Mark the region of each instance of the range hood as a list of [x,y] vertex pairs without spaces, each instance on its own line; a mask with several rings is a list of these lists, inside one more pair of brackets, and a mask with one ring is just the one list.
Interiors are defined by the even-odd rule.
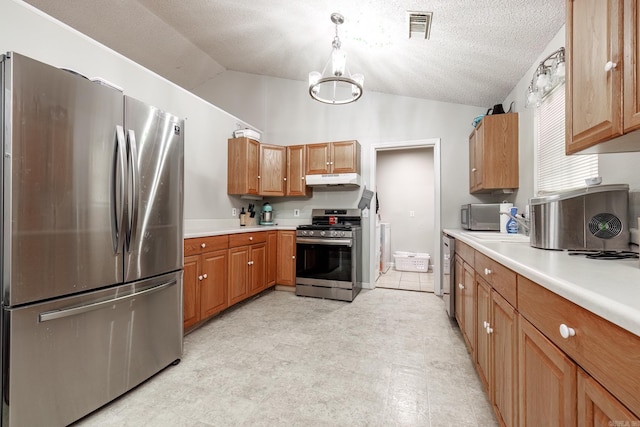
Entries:
[[336,187],[336,189],[355,189],[360,187],[361,183],[361,178],[359,174],[355,173],[342,173],[338,174],[320,174],[306,175],[305,177],[306,185],[314,187]]

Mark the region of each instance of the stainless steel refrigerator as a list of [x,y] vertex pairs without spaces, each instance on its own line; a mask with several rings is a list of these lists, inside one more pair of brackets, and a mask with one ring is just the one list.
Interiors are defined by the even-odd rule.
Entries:
[[2,56],[2,165],[2,313],[1,320],[2,362],[2,426],[67,425],[134,387],[180,358],[182,352],[183,182],[183,120],[131,98],[111,87],[12,52]]

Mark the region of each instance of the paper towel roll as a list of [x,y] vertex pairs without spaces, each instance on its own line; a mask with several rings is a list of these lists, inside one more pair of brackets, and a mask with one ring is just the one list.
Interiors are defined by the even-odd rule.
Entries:
[[[500,232],[503,233],[507,233],[507,230],[506,226],[509,219],[509,216],[502,214],[500,214]],[[500,212],[510,212],[511,207],[513,207],[513,203],[501,203],[500,206]]]

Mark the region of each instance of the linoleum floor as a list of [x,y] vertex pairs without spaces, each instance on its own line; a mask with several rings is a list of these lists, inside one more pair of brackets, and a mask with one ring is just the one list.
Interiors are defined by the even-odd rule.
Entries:
[[230,309],[185,337],[182,363],[168,368],[130,392],[80,421],[79,426],[428,426],[497,426],[496,420],[457,327],[446,316],[442,300],[431,293],[376,288],[362,291],[352,303],[301,297],[287,291],[272,291]]

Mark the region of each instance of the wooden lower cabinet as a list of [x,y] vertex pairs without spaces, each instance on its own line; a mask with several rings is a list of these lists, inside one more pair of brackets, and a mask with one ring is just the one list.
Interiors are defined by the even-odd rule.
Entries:
[[464,280],[462,292],[462,302],[464,314],[463,317],[463,334],[473,360],[476,360],[476,342],[477,338],[476,325],[476,311],[477,307],[476,302],[476,289],[475,274],[473,268],[465,262],[463,265],[463,274]]
[[524,318],[520,315],[519,336],[519,412],[520,426],[525,427],[538,426],[542,427],[553,426],[576,427],[576,364]]
[[277,274],[276,283],[280,285],[291,286],[295,286],[296,284],[295,278],[296,260],[296,231],[278,231],[277,242]]
[[483,279],[478,278],[476,282],[477,300],[477,343],[476,352],[477,360],[476,364],[479,375],[487,391],[501,425],[514,427],[518,425],[517,415],[518,353],[517,343],[518,339],[518,319],[516,310],[497,292],[490,287]]
[[267,232],[266,258],[266,287],[274,286],[276,284],[277,274],[277,263],[278,259],[277,255],[278,249],[278,233],[276,230]]
[[185,253],[183,279],[183,326],[185,330],[221,311],[227,307],[228,267],[228,236],[214,236],[205,238],[189,239],[185,240]]
[[578,413],[577,418],[578,426],[583,427],[640,426],[640,419],[634,415],[597,382],[581,369],[579,369],[577,378],[578,408]]
[[464,312],[463,303],[464,299],[463,295],[464,285],[464,268],[462,259],[456,254],[455,257],[454,288],[455,296],[454,300],[455,308],[455,317],[459,326],[464,325]]
[[259,293],[267,287],[267,248],[266,244],[262,243],[261,244],[251,245],[249,248],[249,264],[248,262],[249,272],[248,276],[250,285],[249,292],[252,295]]
[[266,288],[266,243],[257,243],[259,244],[231,248],[229,251],[229,291],[228,302],[229,306],[261,291]]

